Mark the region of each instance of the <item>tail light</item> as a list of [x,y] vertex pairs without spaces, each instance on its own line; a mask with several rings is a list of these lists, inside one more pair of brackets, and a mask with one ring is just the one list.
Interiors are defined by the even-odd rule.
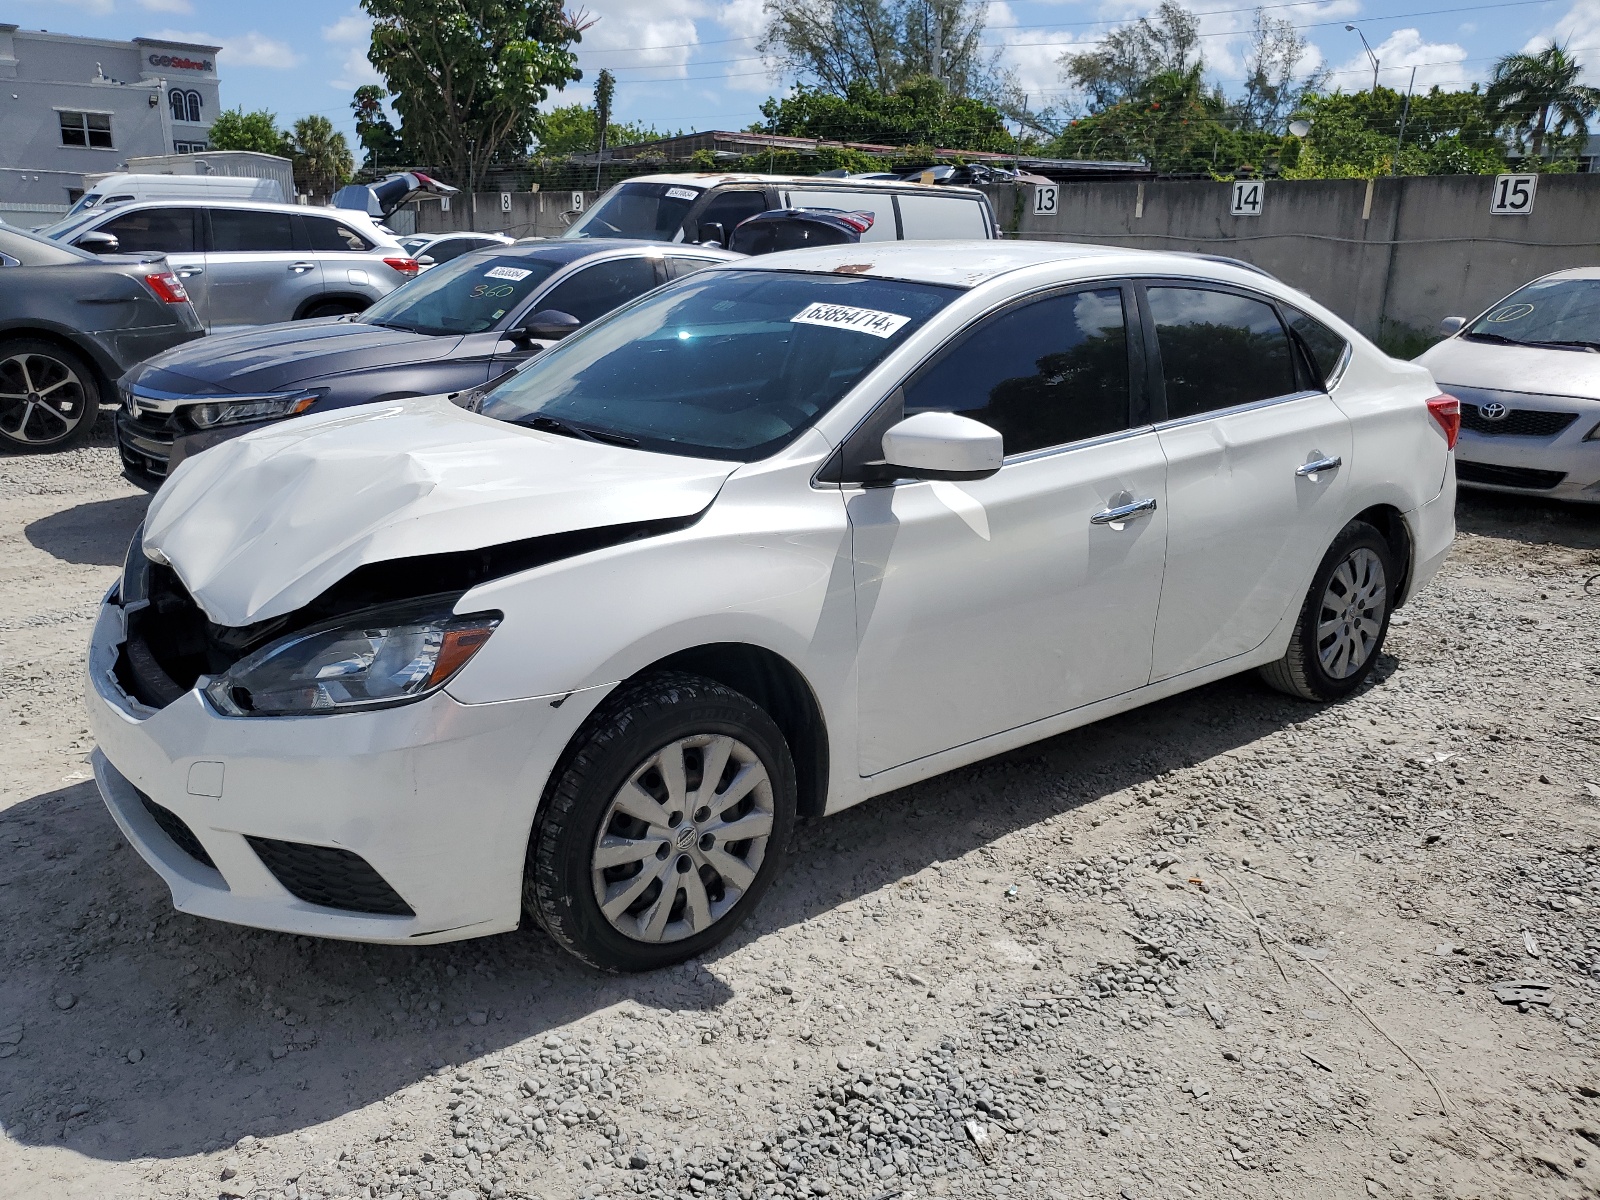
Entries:
[[389,257],[382,259],[384,263],[395,271],[404,275],[414,276],[420,271],[420,266],[416,259],[407,257]]
[[835,214],[840,221],[853,229],[858,233],[864,233],[871,229],[875,221],[875,216],[872,212],[860,211],[855,211]]
[[1453,450],[1457,443],[1461,426],[1461,407],[1458,399],[1445,393],[1428,400],[1427,405],[1431,415],[1445,433],[1447,448]]
[[188,303],[190,299],[182,282],[171,270],[145,275],[144,281],[154,294],[162,301],[173,304]]

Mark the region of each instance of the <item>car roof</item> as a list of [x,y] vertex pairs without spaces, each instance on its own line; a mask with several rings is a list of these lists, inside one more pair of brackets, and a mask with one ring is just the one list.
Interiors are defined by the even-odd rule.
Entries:
[[861,191],[865,190],[912,191],[930,195],[957,195],[967,198],[982,197],[983,193],[975,189],[949,185],[924,184],[898,179],[858,179],[818,176],[722,172],[642,175],[622,181],[626,183],[654,183],[683,184],[706,189],[724,184],[747,183],[798,185],[826,190]]
[[[1213,257],[1080,243],[1026,240],[971,240],[967,241],[887,241],[780,252],[745,261],[751,269],[836,273],[971,288],[1015,271],[1047,264],[1081,262],[1087,275],[1110,273],[1120,275],[1171,275],[1207,279],[1269,291],[1293,291],[1259,269]],[[1277,289],[1262,287],[1269,283],[1278,285]]]
[[553,238],[545,240],[508,243],[480,250],[473,253],[491,252],[498,257],[536,258],[566,266],[585,258],[643,250],[658,256],[665,253],[686,254],[731,262],[744,261],[748,256],[730,252],[711,246],[679,244],[642,239],[579,239]]
[[378,226],[377,219],[366,213],[355,209],[284,203],[259,200],[227,198],[168,196],[127,201],[111,205],[104,205],[85,211],[100,214],[154,207],[199,206],[210,209],[231,209],[296,213],[330,217]]
[[1529,282],[1538,282],[1550,280],[1600,280],[1600,266],[1572,267],[1547,274]]

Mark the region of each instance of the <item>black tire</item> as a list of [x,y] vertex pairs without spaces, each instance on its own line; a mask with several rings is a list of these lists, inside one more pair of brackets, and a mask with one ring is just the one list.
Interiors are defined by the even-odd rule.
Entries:
[[[1340,532],[1325,555],[1313,579],[1284,658],[1260,668],[1261,677],[1275,689],[1306,700],[1326,702],[1342,699],[1356,691],[1370,675],[1385,642],[1395,598],[1394,589],[1398,576],[1391,546],[1377,529],[1364,521],[1353,521]],[[1352,665],[1347,658],[1348,674],[1332,672],[1324,661],[1324,644],[1332,648],[1340,636],[1336,633],[1319,638],[1319,628],[1328,614],[1337,618],[1343,610],[1323,605],[1345,586],[1334,582],[1343,565],[1371,562],[1360,555],[1374,556],[1382,571],[1382,613],[1378,614],[1375,606],[1358,599],[1353,606],[1359,617],[1356,638],[1349,644],[1362,643],[1364,656]]]
[[336,316],[350,315],[364,311],[364,306],[345,301],[334,301],[320,303],[312,306],[302,313],[297,319],[312,319]]
[[[727,937],[747,917],[781,870],[796,817],[796,786],[791,754],[782,734],[767,713],[746,696],[719,683],[694,675],[666,671],[623,686],[583,724],[548,784],[527,853],[523,889],[524,909],[559,945],[593,967],[612,972],[648,971],[693,958]],[[642,768],[678,742],[703,736],[731,738],[765,770],[767,787],[761,803],[770,805],[771,826],[755,876],[726,911],[704,928],[670,941],[643,941],[622,931],[601,911],[593,860],[605,820],[610,833],[625,816],[612,811],[615,799],[629,780],[660,780]],[[683,913],[690,897],[677,884],[695,844],[680,837],[657,859],[673,864],[656,872],[662,883],[651,883],[635,903],[651,910],[669,883],[674,891],[666,910]],[[692,828],[701,820],[698,814],[681,813],[671,829]],[[721,902],[731,896],[714,872],[709,892]],[[749,854],[752,842],[730,843]],[[698,889],[703,903],[709,889],[703,883]],[[641,876],[649,865],[647,860],[636,865]],[[709,868],[696,868],[697,880]]]
[[0,341],[0,447],[16,452],[39,452],[60,450],[77,444],[89,435],[98,418],[101,390],[94,368],[79,354],[50,341],[32,338],[14,338]]

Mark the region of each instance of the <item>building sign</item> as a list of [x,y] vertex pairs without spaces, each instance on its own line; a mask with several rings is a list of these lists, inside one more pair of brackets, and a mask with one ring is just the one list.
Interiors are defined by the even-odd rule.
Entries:
[[146,58],[150,66],[157,67],[163,67],[201,71],[213,71],[213,62],[207,58],[203,60],[189,58],[181,55],[151,54]]

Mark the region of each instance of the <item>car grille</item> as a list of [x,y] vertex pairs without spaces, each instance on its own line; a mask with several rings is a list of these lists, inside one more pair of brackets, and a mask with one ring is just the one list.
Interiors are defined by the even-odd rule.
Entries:
[[176,433],[171,417],[160,414],[143,414],[133,418],[124,411],[118,414],[116,424],[118,448],[125,465],[153,476],[164,477],[167,473]]
[[182,819],[168,809],[156,803],[141,791],[137,793],[143,806],[161,829],[175,844],[178,848],[191,858],[209,868],[216,869],[215,863],[193,832]]
[[1525,409],[1509,409],[1504,416],[1494,419],[1484,416],[1479,405],[1462,405],[1461,419],[1463,427],[1477,433],[1492,436],[1552,437],[1562,432],[1578,419],[1578,413]]
[[1458,460],[1456,470],[1458,481],[1533,490],[1549,490],[1561,483],[1566,477],[1564,472],[1530,469],[1462,461]]
[[372,914],[414,916],[414,911],[366,861],[356,854],[342,849],[289,842],[250,836],[247,840],[263,863],[285,889],[305,902],[325,907]]

